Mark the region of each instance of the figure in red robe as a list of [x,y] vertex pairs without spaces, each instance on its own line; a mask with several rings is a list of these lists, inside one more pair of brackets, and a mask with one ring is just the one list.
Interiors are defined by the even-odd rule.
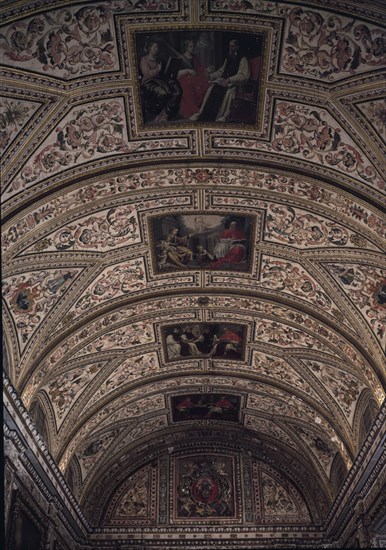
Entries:
[[184,53],[180,56],[183,62],[182,66],[177,75],[178,81],[182,90],[182,96],[180,104],[179,113],[183,118],[189,118],[198,112],[200,108],[207,90],[210,84],[206,68],[201,65],[196,55],[193,53],[195,45],[192,40],[186,40],[184,46]]
[[214,253],[216,260],[210,267],[220,267],[226,263],[235,264],[242,262],[245,258],[246,252],[246,246],[242,243],[246,240],[246,236],[243,230],[237,227],[237,221],[232,221],[228,229],[224,229],[220,235],[220,242],[215,246]]

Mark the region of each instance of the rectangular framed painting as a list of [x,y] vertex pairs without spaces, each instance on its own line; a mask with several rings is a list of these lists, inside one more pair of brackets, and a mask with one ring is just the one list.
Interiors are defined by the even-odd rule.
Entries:
[[231,323],[192,323],[190,324],[184,324],[170,325],[162,327],[161,331],[165,358],[167,362],[185,359],[210,358],[218,358],[222,360],[244,360],[246,343],[246,325]]
[[257,121],[258,101],[260,91],[264,36],[262,32],[258,33],[189,29],[189,30],[142,32],[134,32],[135,55],[138,83],[138,95],[141,106],[143,124],[171,124],[186,121],[208,123],[214,122],[255,125]]
[[233,422],[239,422],[241,396],[224,394],[189,394],[185,395],[171,396],[172,422],[199,420],[219,420]]
[[202,213],[188,214],[183,213],[158,217],[150,217],[149,221],[154,271],[158,274],[173,271],[179,271],[189,269],[227,270],[243,272],[250,271],[252,254],[252,235],[254,234],[255,220],[254,216],[227,213],[206,214]]

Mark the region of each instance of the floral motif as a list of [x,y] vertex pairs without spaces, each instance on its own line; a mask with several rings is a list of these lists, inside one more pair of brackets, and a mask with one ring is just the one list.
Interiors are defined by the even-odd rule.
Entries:
[[213,137],[213,145],[214,149],[247,149],[251,151],[264,150],[283,154],[312,162],[358,178],[377,189],[385,190],[385,182],[377,173],[372,165],[355,143],[327,112],[314,106],[278,101],[276,105],[276,110],[273,123],[273,136],[270,145],[254,138],[224,137]]
[[[318,185],[295,178],[256,171],[243,169],[221,169],[217,168],[197,169],[185,168],[187,169],[163,169],[116,177],[92,183],[58,197],[51,198],[49,203],[45,203],[22,217],[14,224],[3,231],[2,236],[2,247],[4,251],[8,249],[35,228],[77,208],[83,205],[93,204],[96,200],[108,197],[115,197],[134,190],[149,189],[156,187],[169,187],[178,186],[182,184],[194,186],[206,181],[215,187],[221,184],[226,184],[233,187],[241,184],[252,189],[259,189],[281,193],[288,196],[296,196],[311,200],[316,203],[329,208],[333,208],[335,212],[343,214],[362,226],[369,229],[383,238],[385,231],[385,225],[383,219],[375,213],[333,190],[326,189]],[[350,238],[355,246],[370,246],[363,237],[353,234]],[[230,196],[224,197],[220,196],[216,200],[217,204],[236,204],[236,198],[231,202]],[[36,244],[43,250],[52,248],[52,243]],[[257,208],[267,208],[262,201],[255,201]],[[158,198],[159,205],[165,199]],[[295,212],[300,214],[302,210],[294,209]],[[319,215],[317,219],[322,223],[322,219]]]
[[146,353],[148,354],[131,357],[122,362],[99,386],[97,390],[93,395],[89,402],[90,407],[92,405],[102,398],[125,385],[129,384],[136,380],[146,378],[160,371],[157,355],[153,353]]
[[[106,405],[84,423],[77,431],[70,444],[67,448],[60,462],[61,471],[65,470],[72,455],[78,446],[81,449],[86,447],[88,441],[90,441],[90,433],[92,438],[98,439],[98,433],[102,427],[104,429],[111,427],[111,423],[122,420],[133,420],[148,412],[164,408],[164,399],[163,395],[158,395],[135,400],[137,396],[129,394],[123,397],[122,396]],[[143,395],[144,391],[143,386],[137,391]],[[162,390],[156,386],[149,391]]]
[[307,366],[323,384],[329,393],[335,398],[339,405],[351,421],[354,413],[357,400],[361,391],[365,386],[359,379],[348,373],[337,368],[328,366],[320,361],[308,361],[303,359],[303,361]]
[[111,514],[115,518],[124,518],[126,519],[130,517],[136,518],[147,517],[149,516],[149,493],[151,485],[151,467],[149,466],[133,474],[125,484],[125,492],[119,499]]
[[0,152],[3,152],[18,134],[37,109],[39,105],[35,103],[23,100],[15,100],[1,97],[0,106]]
[[77,368],[62,374],[53,379],[48,385],[42,388],[49,396],[55,412],[56,417],[59,421],[66,415],[69,409],[83,392],[87,386],[99,372],[105,363],[94,363],[88,366]]
[[307,300],[325,311],[331,312],[333,304],[331,300],[323,289],[308,273],[301,265],[294,262],[290,262],[278,259],[276,260],[267,257],[263,257],[261,275],[259,284],[264,287],[271,289],[279,290]]
[[154,418],[145,419],[135,426],[120,444],[121,447],[128,445],[131,442],[144,437],[150,434],[168,426],[168,421],[166,415],[162,415]]
[[52,309],[71,284],[78,273],[79,269],[53,269],[37,272],[33,272],[24,275],[9,277],[5,278],[3,282],[3,296],[11,310],[17,327],[17,334],[20,336],[22,348],[24,347]]
[[279,4],[276,2],[261,0],[209,0],[210,10],[216,12],[229,12],[264,13],[268,14],[275,13],[279,13]]
[[278,204],[270,204],[267,210],[265,233],[265,239],[271,241],[280,242],[300,248],[305,249],[320,247],[335,247],[352,246],[353,240],[355,240],[355,234],[340,224],[322,218],[306,212],[300,209]]
[[121,430],[115,429],[91,441],[90,440],[81,448],[77,454],[82,473],[83,481],[89,472],[95,465],[101,457],[104,452],[116,438],[119,434]]
[[105,251],[114,248],[114,249],[141,242],[137,212],[134,205],[129,204],[108,209],[90,216],[77,219],[75,223],[71,223],[63,227],[58,231],[53,234],[47,236],[39,241],[33,246],[33,250],[38,252],[55,250],[60,251],[73,250],[96,251]]
[[302,330],[300,330],[276,321],[266,320],[261,320],[256,322],[256,326],[255,337],[256,341],[261,341],[270,343],[283,348],[299,348],[316,349],[331,354],[332,350],[314,337]]
[[[288,427],[288,418],[292,418],[306,422],[310,426],[316,425],[324,432],[326,440],[332,442],[327,445],[330,451],[334,443],[341,453],[346,465],[350,468],[352,464],[350,457],[344,444],[330,423],[317,412],[303,401],[293,395],[289,398],[288,393],[273,387],[269,387],[269,395],[261,394],[259,395],[249,394],[247,406],[250,409],[264,412],[268,411],[274,415],[278,415],[278,420],[284,420]],[[303,435],[308,446],[315,447],[315,442],[313,438],[317,435],[312,432],[309,437],[304,429]],[[296,442],[297,436],[295,432],[294,437]],[[296,428],[296,425],[291,424],[291,427]]]
[[380,137],[386,142],[386,103],[384,98],[377,100],[373,100],[367,103],[362,103],[358,105],[358,108],[365,114],[367,119],[372,125],[379,133]]
[[145,273],[144,262],[142,258],[138,258],[130,261],[106,268],[76,302],[73,309],[79,314],[83,313],[98,305],[115,298],[146,288],[147,284]]
[[362,180],[377,185],[380,189],[384,188],[383,183],[377,175],[371,164],[364,158],[363,154],[358,148],[327,113],[312,107],[293,103],[278,102],[274,122],[274,136],[272,142],[272,149],[278,152],[298,156],[344,172],[359,176]]
[[92,353],[115,349],[130,349],[136,346],[154,342],[154,331],[152,323],[140,321],[131,325],[126,325],[106,334],[102,335],[98,338],[79,350],[73,357],[78,357]]
[[282,443],[289,445],[291,447],[296,449],[296,443],[288,436],[289,435],[271,421],[254,415],[249,414],[245,414],[244,421],[244,426],[249,429],[256,431],[258,433],[264,433],[270,437],[274,437]]
[[344,263],[346,264],[331,264],[327,265],[328,270],[348,295],[351,300],[354,304],[364,315],[376,336],[382,345],[386,345],[386,271],[370,265],[359,265]]
[[300,388],[304,393],[313,397],[320,401],[320,397],[315,392],[304,378],[299,374],[295,370],[288,362],[278,357],[270,356],[261,352],[254,352],[253,357],[253,368],[256,373],[264,376],[265,377],[273,378],[277,381],[284,383],[292,387]]
[[292,425],[293,428],[300,436],[306,443],[316,457],[323,468],[327,476],[329,477],[332,464],[337,451],[331,443],[322,438],[316,433],[312,431],[307,429],[303,426],[296,426]]
[[130,150],[128,143],[123,103],[117,99],[112,99],[108,102],[96,102],[73,108],[63,121],[62,126],[58,126],[55,130],[56,136],[49,136],[31,160],[21,171],[19,176],[12,181],[12,192],[14,193],[44,178],[73,166],[106,155],[124,153]]
[[103,72],[118,68],[115,40],[113,33],[112,11],[107,3],[88,7],[83,7],[76,11],[68,9],[63,9],[51,12],[49,17],[44,15],[31,18],[8,25],[4,30],[2,47],[5,58],[15,66],[26,67],[39,72],[43,71],[65,79]]
[[[291,399],[289,399],[288,393],[277,389],[273,388],[269,388],[269,395],[262,394],[260,395],[249,394],[247,405],[248,409],[264,412],[268,410],[273,414],[284,417],[284,418],[289,417],[299,419],[306,419],[312,423],[317,422],[319,417],[315,411],[299,398],[291,396]],[[323,428],[327,429],[327,422],[321,420],[323,423]]]
[[354,74],[367,71],[384,65],[386,61],[386,34],[384,30],[373,25],[357,22],[344,16],[331,15],[321,11],[313,11],[298,7],[288,8],[286,22],[285,49],[282,64],[284,72],[301,74],[307,77],[333,81]]
[[6,26],[1,37],[1,48],[4,52],[3,56],[8,63],[15,67],[24,68],[40,73],[47,73],[66,80],[119,69],[113,15],[143,12],[155,13],[169,11],[174,12],[178,7],[178,0],[142,0],[138,2],[129,2],[125,0],[116,0],[112,2],[96,2],[91,5],[85,5],[76,10],[65,8],[50,11],[50,13],[18,21]]
[[139,418],[148,413],[161,410],[165,408],[165,397],[161,394],[153,395],[128,404],[122,407],[119,401],[116,404],[121,406],[116,412],[105,415],[105,419],[101,422],[97,423],[99,427],[105,427],[126,419],[126,421]]
[[298,515],[298,511],[295,503],[288,492],[284,488],[283,486],[270,476],[262,472],[262,485],[264,508],[265,515],[283,516],[294,515]]

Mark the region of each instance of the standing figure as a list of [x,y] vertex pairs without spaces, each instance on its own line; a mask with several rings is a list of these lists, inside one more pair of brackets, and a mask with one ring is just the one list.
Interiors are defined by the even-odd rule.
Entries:
[[156,41],[152,41],[149,45],[147,54],[142,57],[140,61],[140,70],[142,75],[141,86],[141,95],[144,106],[144,118],[150,118],[155,117],[153,121],[157,123],[166,121],[177,115],[179,109],[182,93],[181,88],[177,80],[165,76],[162,72],[162,62],[159,56],[159,46]]
[[222,66],[216,71],[209,73],[209,78],[213,83],[209,88],[203,101],[200,111],[189,119],[207,122],[216,121],[225,122],[230,111],[232,101],[235,97],[236,89],[237,85],[247,82],[250,76],[250,71],[248,59],[240,54],[239,42],[234,39],[229,42],[229,53]]
[[199,111],[206,92],[210,84],[207,70],[199,63],[198,58],[194,53],[195,44],[192,39],[184,41],[184,52],[181,56],[182,62],[182,66],[177,75],[178,80],[182,90],[182,95],[179,112],[182,117],[189,118]]

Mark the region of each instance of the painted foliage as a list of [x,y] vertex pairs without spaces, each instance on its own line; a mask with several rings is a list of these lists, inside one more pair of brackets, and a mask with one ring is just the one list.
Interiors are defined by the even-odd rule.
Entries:
[[272,140],[269,144],[255,138],[250,135],[242,138],[221,136],[213,138],[213,148],[217,150],[227,149],[260,152],[264,150],[307,161],[357,178],[378,190],[384,190],[385,184],[374,167],[370,158],[363,148],[358,146],[349,133],[345,131],[339,122],[328,111],[317,106],[287,101],[277,101],[274,114]]
[[136,292],[146,287],[146,283],[144,263],[142,258],[137,258],[130,261],[121,263],[107,268],[100,274],[96,278],[92,283],[77,301],[72,310],[79,314],[83,313],[109,300]]
[[327,12],[311,10],[296,6],[288,9],[286,21],[285,51],[283,56],[282,67],[286,73],[298,73],[310,78],[334,80],[384,65],[386,59],[384,45],[386,35],[383,29],[370,24],[366,24],[343,16],[332,15]]
[[358,109],[365,115],[368,121],[379,134],[380,138],[386,143],[386,97],[381,98],[370,101],[357,104]]
[[87,441],[83,447],[78,451],[77,456],[81,469],[83,479],[85,478],[101,457],[104,452],[121,431],[118,429],[114,429],[106,433],[91,441]]
[[361,392],[366,386],[360,379],[345,371],[328,365],[319,361],[312,361],[304,359],[302,361],[323,384],[326,389],[331,393],[350,421],[352,421],[357,401]]
[[170,0],[163,2],[156,0],[142,0],[138,2],[129,2],[125,0],[116,0],[112,2],[96,2],[80,5],[75,9],[65,6],[46,14],[37,15],[11,24],[4,27],[1,44],[5,63],[10,65],[69,80],[77,77],[103,73],[119,68],[113,15],[147,12],[154,13],[158,11],[175,11],[178,6],[178,0]]
[[[38,240],[28,252],[57,251],[61,252],[68,251],[97,251],[101,252],[141,242],[139,231],[139,224],[136,210],[134,205],[129,204],[110,208],[72,221],[54,232],[48,234],[42,239]],[[89,188],[88,193],[93,197],[93,192]]]
[[[35,229],[41,227],[64,214],[71,212],[82,206],[93,204],[97,201],[106,197],[119,198],[125,193],[146,189],[178,187],[183,183],[193,187],[204,184],[209,187],[224,184],[234,189],[241,183],[255,194],[255,190],[277,191],[291,198],[297,196],[346,216],[359,227],[369,230],[383,239],[385,228],[384,220],[379,214],[350,199],[349,195],[344,195],[336,189],[329,189],[314,181],[310,183],[303,179],[249,169],[224,168],[208,166],[204,168],[173,168],[152,170],[102,179],[84,185],[63,195],[51,197],[49,202],[40,203],[26,214],[18,217],[16,221],[4,229],[1,236],[3,252],[8,250]],[[307,212],[294,207],[290,210],[285,206],[275,202],[268,205],[265,201],[255,200],[256,208],[268,209],[269,219],[266,228],[267,238],[304,248],[315,246],[347,246],[350,242],[357,247],[370,246],[364,237],[345,228],[348,236],[339,242],[332,237],[336,231],[335,227],[343,232],[343,226],[314,215],[307,217]],[[83,230],[97,227],[110,237],[97,243],[105,249],[110,247],[111,236],[114,236],[114,246],[118,246],[123,242],[121,235],[118,239],[112,232],[124,228],[119,224],[110,228],[112,218],[108,210],[106,214],[100,212],[79,220]],[[59,250],[56,245],[60,240],[60,229],[55,234],[49,233],[45,237],[48,241],[36,243],[36,250]],[[232,204],[239,206],[246,204],[246,198],[220,195],[213,197],[213,203],[224,207]],[[132,223],[136,235],[138,226],[136,212],[125,211],[126,226]],[[70,240],[74,241],[74,249],[84,250],[84,244],[75,233],[71,231]],[[95,249],[95,239],[93,237],[90,249]],[[127,206],[120,206],[118,214],[122,213],[121,208],[131,208]],[[162,197],[157,195],[157,202],[161,204]],[[293,240],[291,236],[294,231],[298,234]],[[274,229],[280,225],[280,232]],[[316,224],[318,231],[312,229]],[[175,201],[182,198],[176,196]]]
[[191,29],[189,32],[183,31],[148,33],[136,33],[135,39],[137,55],[139,92],[144,123],[168,123],[186,120],[204,122],[222,122],[256,124],[257,105],[263,43],[263,35],[258,34]]
[[13,180],[8,195],[13,195],[43,179],[83,163],[112,154],[125,153],[130,150],[127,134],[125,118],[125,111],[122,99],[112,98],[109,102],[97,101],[73,108],[56,128],[47,137],[22,169],[17,177]]
[[289,362],[280,357],[275,357],[259,351],[254,351],[253,354],[252,364],[253,372],[261,376],[272,378],[281,383],[284,383],[297,388],[315,399],[320,400],[320,397],[305,379],[304,377],[299,374]]
[[296,505],[286,489],[273,478],[263,473],[262,478],[263,498],[265,515],[278,515],[282,516],[293,515],[297,513]]
[[89,401],[89,405],[92,405],[100,399],[104,398],[111,393],[126,385],[130,384],[134,381],[146,377],[148,377],[159,372],[160,368],[157,355],[148,352],[147,354],[138,356],[136,355],[125,360],[114,369],[110,374],[99,386]]
[[47,385],[43,389],[49,396],[53,407],[58,424],[71,408],[88,385],[101,370],[104,364],[95,362],[89,365],[80,367],[64,373],[56,377]]
[[308,429],[303,426],[293,426],[294,430],[298,434],[311,450],[324,470],[328,477],[330,474],[332,463],[337,451],[336,447],[329,441],[323,438],[318,434],[313,431]]
[[233,360],[243,360],[245,352],[246,337],[244,325],[229,323],[225,324],[198,323],[194,324],[186,324],[170,325],[162,328],[162,335],[164,344],[165,354],[167,361],[179,360],[182,358],[217,358]]
[[21,346],[24,347],[29,340],[69,287],[75,279],[80,270],[78,269],[47,269],[47,270],[31,272],[28,274],[4,278],[3,284],[2,294],[11,310],[14,321],[18,329],[18,334],[21,341]]
[[172,421],[175,422],[191,420],[205,420],[203,419],[221,420],[235,422],[239,421],[240,406],[241,396],[220,394],[191,394],[187,395],[171,396]]
[[190,519],[196,521],[215,518],[230,518],[235,517],[236,510],[235,493],[233,474],[235,468],[233,458],[225,456],[218,457],[198,456],[177,458],[175,466],[176,470],[175,519]]
[[150,466],[146,466],[133,474],[127,479],[117,491],[110,503],[105,515],[104,522],[105,525],[124,525],[128,523],[142,521],[152,518],[155,521],[156,505],[156,470]]
[[115,349],[129,349],[133,347],[154,341],[154,335],[152,323],[140,322],[121,327],[102,335],[77,352],[74,357],[80,357],[87,354],[92,353]]
[[384,349],[386,346],[386,270],[372,265],[364,265],[343,262],[339,264],[328,264],[326,267],[330,273],[365,317]]
[[150,227],[153,237],[154,248],[153,255],[155,268],[159,273],[190,268],[195,269],[204,269],[248,271],[252,252],[253,217],[228,214],[199,214],[177,214],[172,216],[156,217],[150,219]]
[[3,152],[17,136],[22,129],[36,112],[40,104],[31,101],[21,100],[16,100],[5,97],[1,97],[0,102],[0,152]]
[[274,260],[269,257],[263,257],[261,275],[260,285],[264,287],[281,291],[300,297],[312,303],[325,311],[331,312],[333,304],[326,292],[312,276],[298,263],[285,261],[279,258]]

